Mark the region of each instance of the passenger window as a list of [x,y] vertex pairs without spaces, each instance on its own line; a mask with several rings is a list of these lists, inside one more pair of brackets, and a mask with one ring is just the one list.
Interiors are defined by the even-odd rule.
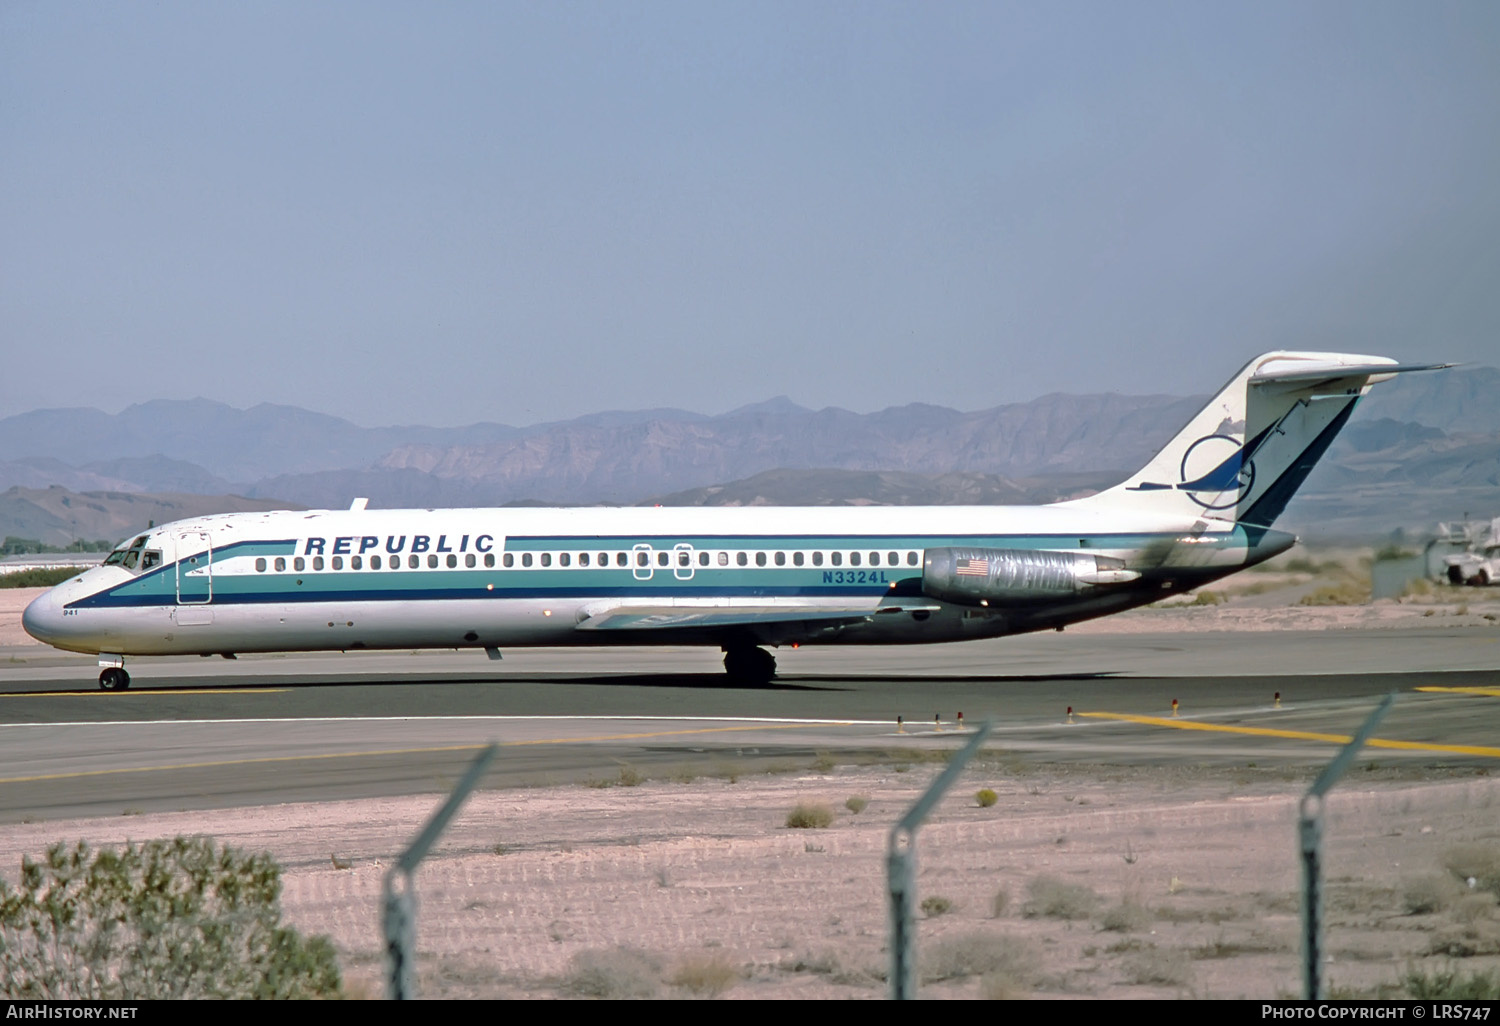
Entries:
[[918,566],[918,552],[912,551],[907,553],[907,564],[910,566]]
[[559,553],[559,565],[563,567],[569,566],[571,561],[571,557],[570,553]]
[[793,553],[792,559],[794,565],[799,567],[804,565],[804,552],[798,551]]
[[876,566],[880,564],[880,554],[877,552],[871,552],[869,555],[869,565]]
[[324,569],[324,558],[321,556],[315,556],[313,559],[313,569],[316,571],[320,571]]
[[757,566],[764,567],[767,563],[767,556],[764,551],[756,552],[755,560]]
[[476,556],[471,553],[465,555],[465,562],[466,568],[474,568],[476,565]]
[[[503,554],[503,567],[510,568],[514,566],[514,555],[508,552]],[[486,566],[493,566],[492,556],[487,556]]]
[[276,572],[284,572],[286,568],[286,561],[284,557],[277,557],[274,562],[274,565]]
[[590,554],[585,552],[578,555],[578,565],[581,567],[588,567],[590,564]]
[[437,568],[439,564],[438,556],[435,554],[429,554],[427,558],[427,564],[428,568]]
[[301,572],[305,570],[305,559],[299,556],[294,558],[293,563],[293,567],[296,572]]
[[602,568],[608,567],[609,563],[608,553],[602,552],[598,553],[597,565]]
[[900,560],[897,552],[891,551],[893,552],[888,553],[887,564],[891,566],[896,566]]
[[356,555],[351,557],[350,564],[351,569],[357,570],[362,569],[363,564],[363,560],[361,556]]
[[669,558],[668,553],[663,551],[658,553],[657,561],[658,565],[664,567],[669,564]]
[[257,572],[264,572],[267,568],[267,560],[262,557],[255,560],[255,568]]
[[412,569],[416,569],[420,567],[420,557],[415,554],[409,554],[407,562],[408,568]]
[[[333,556],[331,559],[331,568],[334,570],[342,570],[343,566],[343,558],[340,556]],[[282,569],[282,560],[278,559],[277,562],[278,566],[277,567],[278,570]]]
[[729,556],[728,552],[720,551],[717,556],[717,563],[721,566],[727,566],[729,563]]
[[458,563],[457,556],[453,554],[449,554],[446,558],[446,564],[449,569],[456,568]]
[[686,567],[690,565],[691,560],[690,553],[684,550],[679,552],[678,559],[678,565],[681,567]]
[[540,565],[544,567],[550,567],[552,559],[551,553],[547,552],[543,552],[540,556]]
[[746,552],[741,551],[736,554],[736,563],[740,566],[748,566],[748,556]]
[[647,553],[644,551],[637,551],[637,565],[641,567],[647,566],[649,561]]
[[710,557],[709,552],[699,552],[699,565],[705,567],[710,565]]
[[833,551],[830,556],[831,565],[838,566],[842,565],[842,553],[838,551]]
[[774,561],[777,566],[782,566],[786,565],[786,554],[779,551],[775,553]]
[[522,554],[521,562],[523,567],[531,567],[533,563],[533,556],[530,552]]
[[493,568],[495,565],[495,558],[493,553],[486,553],[484,559],[484,566],[487,568]]
[[371,569],[378,570],[382,568],[382,557],[378,555],[370,556],[370,565]]
[[624,551],[616,553],[616,565],[620,567],[624,567],[628,565],[628,556]]
[[857,566],[861,565],[861,554],[858,552],[850,552],[850,566]]
[[822,566],[824,557],[822,551],[814,551],[812,554],[812,564],[815,566]]

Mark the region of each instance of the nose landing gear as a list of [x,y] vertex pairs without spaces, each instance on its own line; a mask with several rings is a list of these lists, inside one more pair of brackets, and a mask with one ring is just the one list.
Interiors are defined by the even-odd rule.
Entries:
[[129,674],[121,667],[108,667],[101,671],[99,678],[100,688],[106,690],[124,690],[129,688],[130,682]]

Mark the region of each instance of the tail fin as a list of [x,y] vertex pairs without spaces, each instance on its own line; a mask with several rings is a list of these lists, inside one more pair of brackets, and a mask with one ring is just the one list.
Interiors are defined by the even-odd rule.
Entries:
[[1338,353],[1272,352],[1253,359],[1142,469],[1122,484],[1069,505],[1101,506],[1190,519],[1205,518],[1269,527],[1334,439],[1370,386],[1401,372],[1434,369],[1450,365],[1402,365],[1387,358]]

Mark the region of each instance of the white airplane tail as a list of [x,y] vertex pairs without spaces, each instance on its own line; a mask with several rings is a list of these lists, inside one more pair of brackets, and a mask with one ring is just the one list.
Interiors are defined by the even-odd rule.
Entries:
[[1129,510],[1187,519],[1206,518],[1270,527],[1371,386],[1402,372],[1442,368],[1449,364],[1403,365],[1387,358],[1341,353],[1269,352],[1251,361],[1141,470],[1116,487],[1065,505]]

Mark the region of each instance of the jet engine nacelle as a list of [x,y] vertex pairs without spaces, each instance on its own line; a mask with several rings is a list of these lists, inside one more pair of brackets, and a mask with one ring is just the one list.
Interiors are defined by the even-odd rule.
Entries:
[[1072,597],[1098,586],[1123,583],[1137,579],[1140,573],[1126,569],[1118,558],[1084,552],[952,547],[926,550],[922,581],[923,593],[933,598],[965,605],[1006,605]]

